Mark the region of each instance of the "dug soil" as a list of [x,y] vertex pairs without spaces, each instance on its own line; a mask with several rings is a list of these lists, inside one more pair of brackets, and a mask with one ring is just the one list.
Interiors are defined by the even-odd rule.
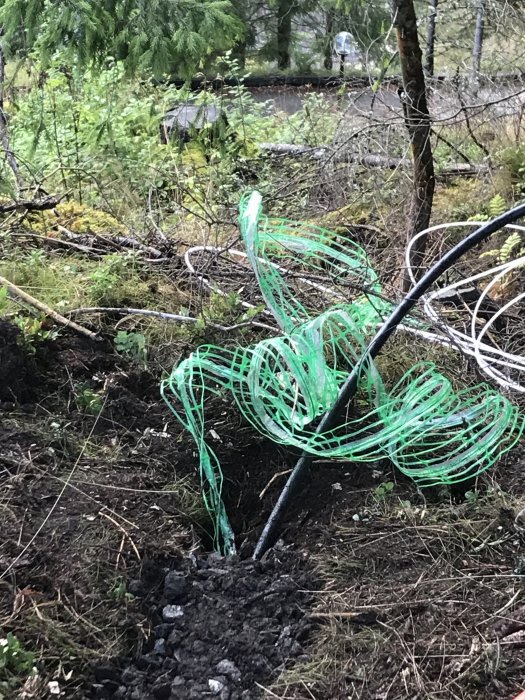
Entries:
[[7,698],[216,698],[235,700],[264,697],[393,700],[397,698],[510,698],[525,685],[525,639],[523,535],[518,516],[525,483],[519,449],[489,475],[455,494],[445,490],[422,494],[410,483],[398,479],[388,464],[361,466],[316,462],[307,484],[290,509],[278,543],[259,563],[251,560],[253,545],[296,457],[256,435],[224,398],[207,407],[209,437],[224,469],[224,498],[237,538],[238,556],[223,558],[212,552],[212,527],[200,498],[196,448],[159,396],[160,372],[115,354],[108,344],[68,335],[34,349],[23,349],[15,329],[4,323],[0,328],[0,473],[2,478],[0,553],[0,624],[3,635],[11,631],[35,657],[36,672],[28,677],[12,671],[0,676],[0,694]]

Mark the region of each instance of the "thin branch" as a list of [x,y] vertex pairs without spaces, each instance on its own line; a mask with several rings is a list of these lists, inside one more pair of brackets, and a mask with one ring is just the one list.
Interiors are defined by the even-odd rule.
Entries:
[[10,232],[10,237],[32,238],[43,241],[45,244],[53,246],[73,249],[86,254],[92,257],[100,258],[106,251],[75,243],[72,241],[65,241],[61,239],[48,237],[28,232]]
[[0,204],[0,213],[7,213],[15,211],[41,211],[55,208],[62,198],[62,197],[49,196],[40,200],[20,200],[6,204]]
[[[170,313],[144,309],[116,307],[86,307],[70,310],[68,313],[69,316],[83,315],[93,313],[107,314],[116,313],[126,315],[140,315],[174,322],[191,323],[195,323],[202,319]],[[228,326],[206,321],[206,325],[219,330],[228,332],[246,327],[255,327],[277,332],[275,328],[271,326],[257,321],[251,320]]]
[[[103,236],[93,232],[92,237],[107,244],[113,245],[117,250],[121,250],[123,247],[137,249],[150,255],[155,258],[159,258],[163,257],[163,253],[156,248],[144,244],[133,237],[121,236]],[[78,234],[71,231],[62,225],[57,224],[56,229],[70,239],[83,238],[82,234]]]
[[10,293],[52,318],[54,321],[94,340],[100,340],[99,336],[95,333],[83,327],[59,314],[44,303],[36,299],[15,285],[5,278],[0,276],[0,285],[7,287]]

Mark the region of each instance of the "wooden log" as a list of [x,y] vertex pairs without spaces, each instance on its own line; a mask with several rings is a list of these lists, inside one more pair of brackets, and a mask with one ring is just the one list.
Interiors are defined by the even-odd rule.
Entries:
[[[305,157],[321,161],[329,158],[334,163],[346,162],[361,165],[365,167],[389,169],[406,168],[411,166],[411,159],[390,157],[378,154],[365,154],[349,153],[342,149],[338,150],[328,146],[310,147],[302,145],[274,143],[262,143],[258,145],[263,152],[276,156],[298,158]],[[456,162],[437,169],[439,176],[472,176],[487,172],[491,169],[486,163],[480,164],[473,164]]]

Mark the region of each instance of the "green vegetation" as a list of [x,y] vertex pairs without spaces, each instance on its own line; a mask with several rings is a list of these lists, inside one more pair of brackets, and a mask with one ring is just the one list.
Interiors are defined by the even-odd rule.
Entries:
[[19,683],[24,683],[28,677],[35,672],[35,655],[31,652],[25,649],[22,644],[16,636],[9,632],[5,637],[0,639],[0,699],[7,700],[12,696],[11,694]]
[[67,61],[78,60],[83,64],[105,63],[109,55],[123,63],[129,73],[147,69],[159,77],[175,65],[180,72],[188,74],[203,65],[205,57],[215,50],[224,50],[241,36],[242,28],[228,0],[153,0],[147,3],[131,2],[127,0],[106,0],[102,2],[51,3],[44,0],[6,0],[0,8],[0,20],[6,37],[16,48],[21,27],[24,31],[24,51],[34,52],[47,65],[57,50],[64,50]]

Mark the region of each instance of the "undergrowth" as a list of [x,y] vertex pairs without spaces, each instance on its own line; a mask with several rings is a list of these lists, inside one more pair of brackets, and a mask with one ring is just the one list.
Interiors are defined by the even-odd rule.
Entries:
[[[267,158],[258,146],[261,141],[315,146],[329,144],[337,128],[334,101],[321,94],[309,95],[296,115],[272,114],[241,84],[214,94],[124,80],[120,66],[112,64],[95,74],[64,67],[59,56],[46,74],[30,72],[27,85],[12,91],[8,105],[12,143],[28,180],[65,197],[52,211],[3,219],[0,275],[61,314],[89,307],[139,308],[191,316],[198,320],[190,325],[128,314],[91,312],[73,318],[111,341],[113,362],[85,368],[69,353],[62,362],[59,388],[40,388],[37,420],[16,409],[9,429],[17,435],[16,454],[6,457],[8,486],[0,505],[12,542],[25,535],[26,523],[16,520],[27,506],[22,482],[31,488],[34,521],[42,522],[69,476],[70,489],[53,516],[52,565],[38,569],[38,587],[28,586],[14,617],[10,586],[2,583],[5,600],[0,620],[17,632],[0,641],[0,691],[25,685],[37,662],[37,692],[47,692],[50,677],[63,686],[94,658],[136,650],[149,633],[148,622],[129,595],[125,582],[140,568],[142,557],[193,551],[210,533],[196,476],[177,475],[177,460],[185,453],[194,470],[198,459],[158,398],[159,378],[200,344],[246,345],[259,337],[253,328],[219,329],[253,320],[263,307],[246,311],[247,288],[232,285],[226,297],[209,291],[184,272],[183,255],[191,245],[236,244],[236,208],[241,192],[255,187],[267,194],[268,211],[316,223],[363,242],[387,284],[394,282],[405,240],[400,204],[409,188],[391,174],[360,169],[320,171],[315,163]],[[498,531],[500,512],[518,508],[519,484],[513,482],[506,493],[481,479],[470,485],[459,504],[450,488],[428,497],[405,484],[383,464],[372,467],[379,475],[350,513],[341,513],[315,562],[328,587],[317,611],[326,624],[317,628],[309,662],[284,673],[272,690],[279,697],[365,697],[370,687],[382,698],[389,688],[376,686],[375,673],[391,679],[389,668],[402,669],[410,697],[426,692],[417,675],[435,681],[432,669],[419,669],[424,659],[441,657],[443,678],[450,673],[449,658],[433,637],[430,621],[419,638],[420,653],[400,641],[395,630],[413,623],[396,608],[401,588],[416,612],[425,601],[417,580],[400,580],[403,565],[422,576],[447,577],[459,588],[457,618],[470,604],[469,597],[488,593],[475,584],[476,568],[510,566],[516,550],[514,533]],[[523,188],[523,154],[503,137],[492,147],[502,170],[473,178],[439,179],[432,222],[490,218],[510,206]],[[389,386],[419,360],[434,361],[458,389],[477,380],[452,350],[415,342],[398,333],[378,359],[378,368]],[[19,327],[18,343],[43,367],[47,348],[58,348],[66,332],[1,288],[0,315]],[[224,108],[228,120],[218,142],[208,131],[193,134],[189,143],[160,144],[159,131],[164,111],[178,101]],[[500,236],[468,263],[485,264],[481,255],[502,263],[524,252],[522,235]],[[465,688],[454,688],[454,697],[476,699],[480,685],[500,678],[481,654]],[[470,632],[438,615],[433,623],[442,639],[452,635],[469,663]],[[120,235],[162,248],[162,263],[147,261],[142,253],[117,249]],[[498,577],[483,605],[494,611],[513,595]],[[103,250],[94,256],[52,246],[61,238]],[[476,144],[464,148],[464,131],[452,142],[474,160],[484,151]],[[436,151],[439,167],[458,155],[442,143]],[[145,376],[154,379],[154,390],[133,393]],[[3,170],[4,197],[15,194],[10,176]],[[448,604],[447,589],[440,584],[430,594]],[[376,615],[357,622],[349,615],[366,610]],[[425,698],[450,690],[432,686]],[[337,183],[342,203],[331,199]],[[470,626],[483,625],[480,611]],[[456,240],[436,241],[440,250]],[[474,574],[467,580],[460,572],[464,569]],[[162,452],[167,440],[174,452]]]

